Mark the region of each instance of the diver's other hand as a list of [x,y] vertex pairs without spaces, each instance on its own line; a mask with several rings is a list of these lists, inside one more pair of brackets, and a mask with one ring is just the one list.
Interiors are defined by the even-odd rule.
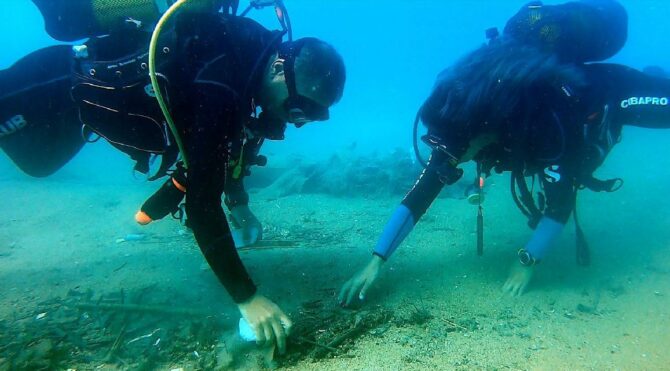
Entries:
[[290,333],[292,322],[288,316],[274,303],[262,295],[257,294],[245,302],[237,305],[242,315],[253,330],[256,337],[256,343],[260,345],[267,345],[276,341],[279,351],[283,354],[286,348],[286,338]]
[[243,247],[251,245],[262,239],[262,226],[260,222],[252,212],[247,205],[239,205],[231,208],[231,216],[235,225],[240,227],[231,231],[236,247]]
[[510,271],[508,278],[503,287],[503,291],[513,296],[520,296],[525,292],[528,285],[533,275],[535,268],[534,266],[525,266],[520,264],[518,260],[515,260]]
[[381,267],[384,261],[378,256],[375,254],[366,267],[357,273],[343,285],[339,295],[339,300],[341,306],[349,306],[357,295],[359,300],[364,300],[368,289],[376,279],[379,273]]

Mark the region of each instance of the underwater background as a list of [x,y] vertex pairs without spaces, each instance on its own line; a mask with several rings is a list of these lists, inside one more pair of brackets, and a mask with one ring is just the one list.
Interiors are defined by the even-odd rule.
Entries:
[[[461,192],[445,192],[388,264],[365,308],[351,316],[371,322],[343,354],[320,356],[299,354],[281,367],[300,369],[629,369],[670,369],[670,193],[670,131],[624,127],[623,138],[597,173],[601,178],[623,177],[627,184],[616,194],[580,193],[580,217],[596,258],[588,270],[574,265],[574,234],[571,222],[528,293],[519,299],[502,298],[499,291],[516,250],[530,233],[510,198],[507,177],[497,175],[489,181],[486,205],[486,253],[482,259],[474,255],[475,208],[463,201]],[[410,154],[412,122],[419,106],[428,95],[438,73],[486,41],[484,31],[492,26],[500,28],[527,0],[478,1],[285,0],[293,25],[294,37],[317,36],[334,45],[347,64],[347,84],[343,100],[332,109],[330,121],[287,130],[286,141],[266,143],[261,152],[269,157],[269,165],[250,178],[251,207],[264,225],[267,239],[286,242],[283,248],[241,252],[256,282],[297,320],[332,310],[335,291],[366,262],[383,226],[418,172]],[[41,313],[55,313],[100,337],[77,343],[76,350],[66,354],[52,342],[41,352],[29,350],[56,331],[30,322],[19,335],[29,346],[19,354],[26,359],[50,358],[30,369],[50,368],[107,369],[208,369],[225,364],[232,355],[220,345],[233,343],[238,313],[204,263],[189,233],[173,220],[141,230],[132,219],[137,207],[159,186],[131,173],[133,162],[101,140],[85,147],[69,164],[48,179],[33,179],[21,173],[4,154],[0,154],[0,353],[0,370],[9,369],[4,358],[18,321],[37,318]],[[653,64],[670,71],[670,1],[621,0],[629,15],[629,38],[624,48],[609,61],[640,69]],[[45,33],[41,16],[30,0],[0,1],[0,68],[7,68],[27,53],[57,43]],[[175,330],[151,318],[83,313],[99,322],[62,312],[64,304],[81,298],[114,301],[119,290],[122,297],[136,295],[146,304],[209,309],[217,315],[191,321],[176,313]],[[121,361],[107,356],[115,337],[104,330],[119,327],[129,334]],[[236,358],[233,368],[257,369],[261,351],[241,347],[242,360]],[[139,338],[159,328],[167,332],[162,339],[171,356],[149,352],[156,337]],[[252,11],[251,16],[269,28],[279,27],[272,10]],[[116,243],[132,233],[147,236],[140,241]],[[340,325],[337,315],[321,321],[335,329]],[[81,357],[93,344],[104,344],[101,349]],[[386,182],[383,192],[376,185],[381,179]],[[176,328],[189,328],[181,335]]]

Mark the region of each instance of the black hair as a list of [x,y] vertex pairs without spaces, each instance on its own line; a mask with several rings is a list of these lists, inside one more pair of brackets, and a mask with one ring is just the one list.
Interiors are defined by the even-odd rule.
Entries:
[[531,46],[525,45],[508,38],[501,38],[470,53],[439,75],[433,91],[421,108],[421,119],[431,133],[439,136],[447,141],[455,155],[461,155],[465,151],[470,140],[483,133],[504,134],[500,132],[519,121],[521,115],[536,106],[539,98],[537,92],[558,91],[564,86],[579,87],[583,85],[581,75],[573,65],[559,63],[555,56]]
[[318,94],[330,105],[337,103],[342,98],[346,77],[346,71],[343,59],[333,46],[317,38],[306,38],[295,41],[304,43],[299,55],[296,59],[295,63],[296,77],[299,87],[301,82],[308,81],[319,89]]

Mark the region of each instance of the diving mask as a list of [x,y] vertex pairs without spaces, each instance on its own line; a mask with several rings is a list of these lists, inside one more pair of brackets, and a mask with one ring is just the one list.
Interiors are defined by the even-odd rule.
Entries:
[[302,39],[297,41],[284,43],[280,48],[278,54],[278,58],[284,60],[284,69],[285,81],[288,92],[288,97],[284,102],[283,106],[287,113],[288,121],[298,127],[300,127],[307,123],[314,121],[326,121],[329,117],[329,112],[328,108],[303,95],[297,93],[295,77],[295,60],[308,39]]

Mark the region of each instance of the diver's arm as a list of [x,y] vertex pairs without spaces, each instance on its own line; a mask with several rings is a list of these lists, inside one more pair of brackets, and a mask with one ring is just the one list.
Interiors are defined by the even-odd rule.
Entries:
[[356,298],[363,301],[367,291],[376,279],[383,264],[394,252],[412,230],[414,226],[432,203],[439,193],[443,186],[439,176],[431,165],[444,161],[443,155],[438,152],[434,152],[428,162],[427,167],[421,174],[413,187],[395,211],[387,223],[373,252],[373,257],[363,269],[357,273],[344,284],[339,294],[339,301],[342,306],[347,306]]
[[546,254],[555,240],[559,237],[565,225],[565,224],[558,221],[551,217],[545,215],[541,218],[530,239],[526,244],[524,248],[536,262],[543,260]]
[[402,201],[387,223],[372,253],[385,261],[390,257],[412,230],[414,226],[439,194],[444,185],[440,180],[438,175],[430,166],[441,159],[439,154],[434,153],[429,159],[427,168],[423,170],[415,184]]
[[547,206],[543,215],[535,229],[531,237],[522,250],[518,251],[518,257],[513,264],[508,278],[503,286],[503,291],[513,296],[518,296],[524,293],[533,275],[535,264],[543,259],[550,248],[560,235],[574,207],[574,200],[573,177],[569,176],[559,168],[551,175],[559,174],[561,178],[554,177],[551,182],[546,178],[542,179],[547,201]]
[[553,244],[559,237],[573,210],[575,202],[574,179],[564,166],[553,165],[540,176],[545,192],[547,204],[543,214],[530,239],[523,248],[518,251],[518,255],[512,265],[510,273],[503,286],[503,291],[513,296],[518,296],[524,293],[533,275],[535,264],[543,260],[546,254]]
[[256,292],[256,287],[249,276],[236,250],[221,204],[221,199],[224,189],[227,161],[226,146],[221,145],[220,139],[225,137],[226,125],[230,123],[230,107],[225,107],[222,103],[224,95],[218,86],[202,84],[195,89],[194,99],[197,104],[195,120],[196,130],[192,130],[191,135],[187,144],[189,189],[186,195],[186,207],[190,225],[200,248],[210,266],[236,303],[242,303],[253,297]]
[[524,247],[531,257],[537,261],[541,261],[546,255],[554,241],[558,239],[574,208],[575,202],[575,195],[573,185],[573,177],[561,171],[561,166],[557,172],[560,176],[559,182],[551,182],[546,179],[542,180],[546,196],[546,207],[543,216],[540,220],[531,237]]
[[606,64],[599,66],[593,66],[592,69],[599,68],[599,78],[606,79],[609,87],[612,91],[610,95],[611,99],[610,105],[613,123],[620,125],[629,125],[650,128],[670,128],[670,79],[657,76],[653,76],[625,66],[612,64]]
[[199,246],[203,254],[213,271],[236,303],[245,302],[255,294],[256,288],[248,274],[238,254],[220,202],[222,183],[212,177],[224,179],[223,174],[210,173],[203,167],[197,165],[189,167],[189,189],[186,195],[186,210],[189,218],[189,222]]

